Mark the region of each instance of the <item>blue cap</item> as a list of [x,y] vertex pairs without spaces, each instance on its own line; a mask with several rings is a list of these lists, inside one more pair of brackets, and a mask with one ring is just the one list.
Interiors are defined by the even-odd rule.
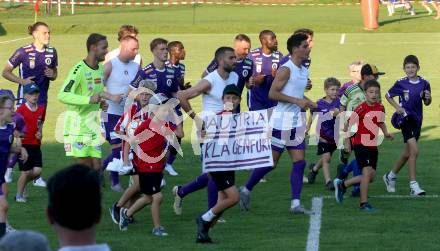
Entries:
[[23,86],[23,93],[26,94],[30,94],[36,92],[40,92],[39,88],[36,84],[32,83],[33,84],[28,84]]

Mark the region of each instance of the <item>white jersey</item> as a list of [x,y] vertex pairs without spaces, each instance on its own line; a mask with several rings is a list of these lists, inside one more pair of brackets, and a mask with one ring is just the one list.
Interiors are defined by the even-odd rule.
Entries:
[[[120,48],[116,48],[118,49],[115,49],[111,51],[107,54],[108,61],[109,61],[118,56],[119,56],[120,52]],[[137,66],[140,67],[141,67],[141,55],[138,53],[133,61],[134,62],[139,65]]]
[[[122,62],[119,57],[115,57],[109,61],[112,66],[112,70],[105,84],[106,84],[107,91],[111,94],[124,94],[128,93],[129,88],[131,81],[135,78],[137,73],[139,69],[139,65],[133,61],[130,61],[127,63]],[[112,101],[108,100],[108,108],[107,113],[117,115],[122,115],[124,111],[125,100],[121,101],[120,103],[116,103]]]
[[209,92],[202,95],[202,113],[205,114],[216,114],[224,110],[222,98],[224,89],[227,85],[233,84],[237,86],[238,79],[238,75],[234,72],[230,72],[228,79],[225,80],[219,75],[217,69],[203,78],[211,84],[211,88]]
[[[301,115],[301,109],[298,105],[290,103],[284,102],[279,102],[275,107],[272,114],[271,119],[271,126],[276,129],[281,130],[290,130],[302,126],[303,123]],[[308,78],[308,69],[302,65],[299,67],[294,64],[291,59],[280,67],[287,67],[290,71],[290,76],[287,82],[281,91],[285,95],[300,99],[304,98],[304,94],[305,88],[307,84]]]

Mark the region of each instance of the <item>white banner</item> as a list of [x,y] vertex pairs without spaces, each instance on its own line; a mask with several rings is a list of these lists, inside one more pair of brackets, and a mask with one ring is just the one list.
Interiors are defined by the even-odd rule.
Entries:
[[267,110],[262,110],[235,114],[226,114],[206,117],[204,121],[205,125],[206,135],[203,141],[202,151],[203,167],[203,172],[226,171],[231,171],[247,169],[253,169],[262,167],[273,166],[269,122]]

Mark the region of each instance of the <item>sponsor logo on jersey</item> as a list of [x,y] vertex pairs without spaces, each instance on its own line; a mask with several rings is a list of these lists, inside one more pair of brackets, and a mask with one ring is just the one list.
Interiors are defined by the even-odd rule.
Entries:
[[29,65],[30,69],[34,69],[35,67],[35,58],[29,58]]
[[243,69],[251,69],[253,67],[245,65],[244,64]]
[[167,73],[175,74],[173,73],[175,73],[174,69],[170,68],[167,68]]
[[247,77],[249,73],[248,70],[243,70],[242,72],[242,76],[245,77]]
[[53,58],[55,56],[52,54],[46,54],[45,56],[46,58],[50,57]]
[[262,65],[261,64],[257,64],[256,67],[256,71],[257,73],[261,73],[262,67]]
[[54,51],[53,48],[46,48],[46,52],[51,53],[55,52]]
[[94,81],[95,84],[101,84],[102,82],[102,78],[95,78]]
[[92,78],[92,73],[90,72],[85,72],[85,77],[88,78]]
[[276,63],[272,63],[272,69],[277,69],[278,68],[278,64]]
[[50,58],[45,58],[45,61],[46,65],[50,65],[52,63],[52,59]]
[[409,90],[403,90],[403,92],[404,100],[407,101],[409,100]]
[[172,80],[171,79],[167,79],[166,83],[168,87],[170,87],[172,83]]
[[28,53],[33,51],[33,48],[29,48],[24,50],[26,51],[24,52]]

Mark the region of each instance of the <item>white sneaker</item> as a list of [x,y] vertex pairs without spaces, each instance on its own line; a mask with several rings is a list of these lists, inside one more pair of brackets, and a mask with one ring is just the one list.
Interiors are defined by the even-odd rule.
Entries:
[[162,178],[160,187],[162,188],[166,186],[166,180],[163,178]]
[[166,164],[165,169],[171,176],[178,176],[178,174],[174,169],[172,165],[168,164]]
[[6,233],[10,233],[18,231],[17,230],[7,223],[6,224]]
[[384,173],[383,180],[386,186],[387,192],[391,193],[395,193],[396,189],[395,188],[396,182],[396,178],[392,178],[394,179],[388,177],[388,174],[390,173],[386,173],[385,175]]
[[116,184],[116,185],[111,186],[111,190],[115,192],[120,193],[124,192],[124,190],[120,184]]
[[27,201],[24,197],[20,196],[15,196],[15,201],[21,203],[26,203]]
[[5,182],[7,183],[11,183],[13,180],[13,169],[11,168],[7,168],[4,178],[5,178]]
[[426,192],[422,189],[420,187],[418,183],[417,183],[410,185],[410,195],[415,196],[422,196],[426,194]]
[[268,180],[264,177],[260,179],[259,183],[266,183],[267,181]]
[[33,185],[39,187],[46,187],[46,182],[41,178],[43,177],[39,177],[39,178],[33,181]]
[[173,208],[176,215],[181,215],[182,213],[182,207],[183,199],[178,195],[178,191],[179,187],[178,186],[174,186],[172,190],[172,191],[174,195],[174,199]]

